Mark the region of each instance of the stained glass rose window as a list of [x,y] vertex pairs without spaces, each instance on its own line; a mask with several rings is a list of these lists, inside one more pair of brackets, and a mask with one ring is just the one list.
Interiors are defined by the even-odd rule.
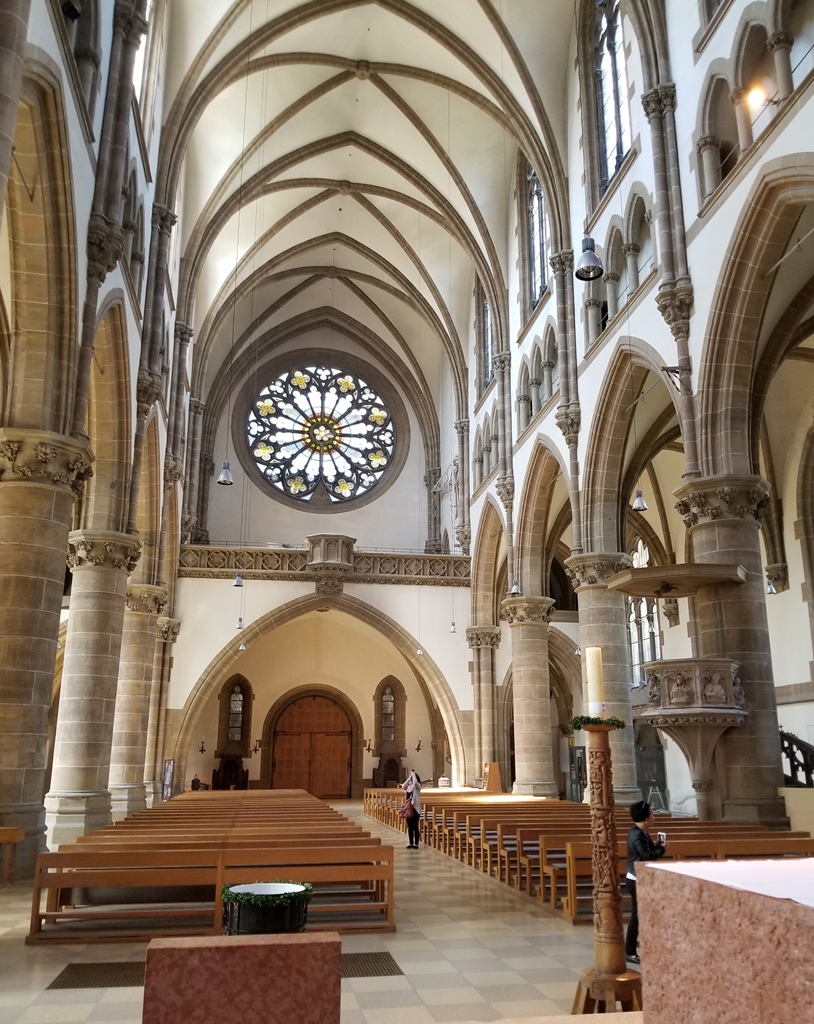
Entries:
[[308,502],[321,488],[336,505],[368,493],[387,472],[393,460],[396,437],[391,411],[379,394],[357,375],[334,367],[305,365],[281,374],[255,396],[247,418],[247,441],[251,455],[258,469],[273,487],[288,496]]

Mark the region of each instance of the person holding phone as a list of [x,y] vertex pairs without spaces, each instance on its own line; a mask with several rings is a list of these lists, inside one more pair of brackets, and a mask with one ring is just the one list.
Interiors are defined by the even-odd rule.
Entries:
[[638,921],[635,866],[638,861],[657,860],[664,856],[667,846],[666,833],[658,833],[655,843],[650,835],[650,829],[656,820],[651,806],[646,800],[640,800],[633,803],[630,808],[630,814],[633,823],[627,836],[627,851],[626,882],[631,898],[631,914],[626,935],[626,959],[635,964],[641,963],[638,953]]

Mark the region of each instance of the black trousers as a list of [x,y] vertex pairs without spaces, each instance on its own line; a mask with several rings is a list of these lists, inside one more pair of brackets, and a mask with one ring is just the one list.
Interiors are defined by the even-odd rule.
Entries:
[[413,813],[412,815],[406,818],[407,830],[409,844],[412,845],[418,846],[419,840],[419,833],[420,815]]
[[636,881],[627,877],[626,882],[627,888],[631,898],[631,913],[626,935],[625,950],[627,956],[637,954],[638,933],[639,929],[638,920],[636,886]]

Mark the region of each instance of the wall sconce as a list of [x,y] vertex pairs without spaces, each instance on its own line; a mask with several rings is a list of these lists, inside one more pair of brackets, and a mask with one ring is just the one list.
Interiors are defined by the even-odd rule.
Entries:
[[261,742],[260,738],[256,738],[254,746],[252,749],[252,753],[258,753],[261,748]]
[[419,736],[417,744],[415,748],[415,752],[420,752],[422,745],[422,738],[423,737]]
[[202,739],[199,751],[203,755],[206,751],[204,739]]
[[372,739],[367,739],[366,744],[365,751],[369,754],[373,754],[373,743]]

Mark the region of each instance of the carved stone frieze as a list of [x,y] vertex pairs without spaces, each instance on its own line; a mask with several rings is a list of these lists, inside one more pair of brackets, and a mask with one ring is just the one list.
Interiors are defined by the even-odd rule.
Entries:
[[170,643],[176,643],[180,630],[180,621],[176,619],[168,617],[159,617],[157,621],[156,630],[157,639]]
[[88,446],[75,439],[46,431],[24,430],[2,427],[0,431],[0,482],[28,482],[54,485],[75,495],[80,493],[85,483],[93,474],[92,466],[93,454]]
[[501,618],[511,625],[520,625],[533,623],[546,624],[550,622],[552,612],[555,604],[554,600],[544,597],[527,597],[519,596],[505,598],[501,603]]
[[468,627],[466,631],[467,644],[471,649],[484,648],[489,648],[496,649],[500,646],[501,633],[500,628],[496,626],[481,626],[477,627]]
[[737,673],[738,664],[729,659],[705,658],[652,662],[644,665],[647,686],[648,708],[643,717],[652,725],[694,725],[703,724],[720,725],[725,719],[728,724],[738,724],[745,716],[745,694]]
[[768,485],[762,478],[755,476],[734,476],[729,475],[694,481],[674,492],[677,498],[675,507],[688,527],[722,518],[751,520],[759,522],[765,517],[769,504]]
[[141,541],[135,536],[109,531],[84,531],[80,530],[69,533],[69,550],[67,561],[71,570],[90,566],[106,568],[124,569],[129,575],[138,563],[142,548]]
[[317,575],[315,583],[315,593],[321,595],[340,595],[343,593],[345,577],[340,573],[325,572]]
[[566,561],[566,572],[575,588],[584,586],[603,585],[608,578],[632,566],[632,559],[627,554],[617,552],[613,553],[594,553],[571,556]]
[[158,615],[162,613],[168,602],[168,595],[165,587],[144,584],[128,586],[126,593],[126,608],[131,611]]

